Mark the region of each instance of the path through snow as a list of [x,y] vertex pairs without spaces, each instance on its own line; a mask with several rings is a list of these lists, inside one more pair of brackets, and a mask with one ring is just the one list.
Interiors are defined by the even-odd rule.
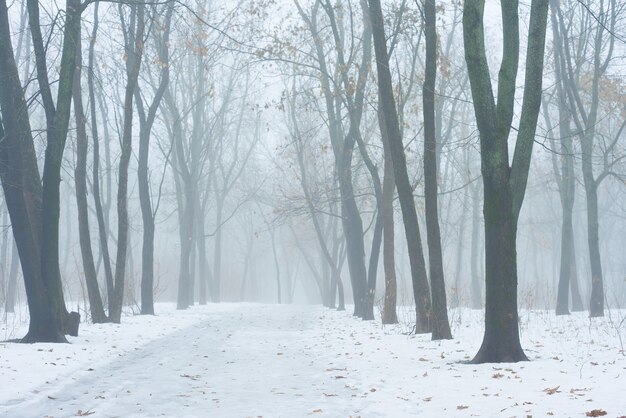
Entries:
[[[480,313],[460,310],[453,319],[456,340],[432,343],[427,336],[405,336],[400,326],[382,328],[379,322],[363,322],[350,317],[348,313],[330,311],[320,307],[230,304],[193,308],[185,314],[172,312],[161,317],[133,318],[123,325],[84,326],[83,335],[68,345],[32,345],[6,344],[0,347],[0,373],[4,387],[0,391],[0,417],[58,417],[87,415],[95,417],[163,416],[174,417],[279,417],[330,416],[344,417],[461,416],[585,416],[586,412],[601,408],[613,417],[626,415],[626,400],[621,392],[626,385],[626,360],[607,321],[580,330],[583,317],[558,318],[529,314],[526,320],[533,323],[524,334],[524,344],[533,362],[503,365],[463,365],[480,342]],[[99,339],[108,338],[106,352]],[[95,358],[87,354],[93,347]]]

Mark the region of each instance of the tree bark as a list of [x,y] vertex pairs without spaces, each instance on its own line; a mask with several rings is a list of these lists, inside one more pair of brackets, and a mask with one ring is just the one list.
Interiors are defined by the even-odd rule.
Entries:
[[434,91],[436,83],[437,49],[436,18],[436,9],[435,0],[425,0],[424,5],[426,49],[425,80],[423,86],[424,139],[424,165],[425,209],[432,300],[432,340],[452,339],[447,312],[447,306],[440,232],[438,216],[437,173],[437,141],[435,129],[435,102]]
[[143,226],[142,259],[141,294],[141,315],[154,315],[154,251],[155,217],[152,206],[148,168],[148,164],[151,133],[158,109],[169,81],[169,39],[173,5],[168,5],[166,12],[160,41],[159,56],[159,65],[161,69],[160,81],[146,115],[140,90],[136,89],[134,93],[139,115],[140,127],[138,161],[138,187]]
[[472,363],[501,362],[512,362],[528,360],[520,344],[517,305],[517,280],[516,239],[517,223],[526,188],[534,138],[541,101],[543,64],[548,6],[548,0],[533,0],[531,6],[524,92],[519,130],[512,164],[509,168],[508,139],[514,112],[515,88],[519,57],[519,21],[517,0],[501,1],[503,32],[503,55],[498,80],[497,103],[494,98],[485,48],[483,26],[484,0],[469,0],[464,3],[463,25],[465,52],[476,119],[480,136],[481,162],[484,190],[486,289],[485,334],[480,348]]
[[76,46],[76,68],[73,83],[73,96],[76,125],[76,164],[74,177],[75,181],[77,207],[78,211],[78,224],[81,253],[86,284],[90,307],[91,318],[94,323],[105,323],[108,319],[105,313],[99,287],[91,244],[89,225],[87,194],[87,164],[88,142],[86,127],[86,120],[82,100],[81,84],[82,64],[81,44],[79,36]]
[[121,315],[124,297],[125,280],[128,248],[128,171],[132,149],[133,107],[133,98],[134,92],[137,87],[138,79],[143,53],[143,45],[145,26],[145,3],[141,1],[136,4],[131,5],[131,12],[130,25],[127,31],[126,48],[127,58],[126,67],[127,81],[125,91],[122,139],[122,151],[120,157],[118,177],[117,207],[118,225],[116,262],[113,299],[110,304],[109,316],[112,322],[117,323],[121,322]]
[[98,228],[99,244],[100,253],[104,267],[107,295],[107,301],[109,312],[111,311],[111,304],[114,298],[114,289],[113,274],[111,263],[110,252],[108,246],[108,224],[105,220],[105,212],[103,208],[100,190],[100,181],[101,177],[100,166],[99,137],[98,133],[96,107],[96,97],[94,77],[95,63],[95,44],[97,37],[99,22],[98,14],[99,2],[96,2],[94,7],[93,26],[90,38],[88,65],[88,83],[91,123],[91,129],[93,144],[92,190]]
[[431,302],[425,262],[412,187],[407,171],[406,159],[398,119],[394,96],[385,37],[383,18],[379,0],[369,0],[378,75],[379,105],[384,113],[385,128],[388,134],[389,147],[392,160],[397,190],[402,211],[409,254],[414,295],[416,306],[416,333],[425,333],[431,331]]
[[395,181],[394,171],[389,148],[389,141],[387,137],[386,125],[384,121],[384,113],[379,109],[378,114],[383,146],[384,160],[384,170],[382,206],[383,216],[383,263],[385,275],[385,291],[382,318],[382,324],[394,324],[398,322],[396,309],[397,297],[397,285],[395,264],[394,207]]

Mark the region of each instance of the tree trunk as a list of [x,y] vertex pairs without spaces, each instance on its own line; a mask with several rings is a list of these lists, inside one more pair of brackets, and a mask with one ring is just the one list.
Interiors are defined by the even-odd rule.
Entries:
[[398,119],[394,96],[385,37],[383,18],[379,0],[369,0],[378,73],[378,79],[379,105],[384,113],[385,129],[387,130],[390,150],[398,194],[402,211],[409,254],[414,295],[416,306],[416,333],[425,333],[431,331],[431,300],[421,239],[412,188],[407,171],[406,159]]
[[434,91],[436,83],[437,48],[436,21],[436,9],[435,0],[426,0],[424,4],[426,51],[426,61],[425,80],[423,86],[424,140],[424,164],[425,210],[432,298],[432,340],[452,339],[447,312],[447,306],[440,233],[438,216],[437,173],[437,141],[435,129],[435,108]]
[[472,222],[471,261],[471,284],[472,306],[473,309],[480,309],[483,307],[482,296],[482,291],[478,269],[479,257],[479,234],[480,230],[479,185],[477,184],[472,187]]
[[126,51],[127,55],[127,82],[125,92],[122,139],[118,176],[117,208],[118,222],[116,265],[114,280],[114,290],[113,299],[110,303],[109,317],[113,323],[120,323],[124,296],[125,281],[128,245],[128,171],[132,149],[133,105],[133,98],[134,92],[137,87],[139,72],[142,60],[145,24],[144,14],[145,10],[144,1],[137,4],[131,6],[131,22],[136,19],[135,27],[128,28]]
[[19,256],[15,240],[11,235],[12,248],[11,253],[11,263],[8,277],[7,292],[5,306],[5,312],[10,313],[14,313],[15,309],[15,304],[17,288],[17,283],[18,275],[20,267]]
[[519,27],[518,4],[516,0],[501,1],[503,29],[503,56],[498,77],[497,102],[494,97],[485,49],[483,28],[484,0],[469,0],[464,3],[463,24],[465,54],[472,94],[474,110],[480,136],[481,162],[484,190],[486,289],[485,332],[482,344],[472,363],[499,362],[513,362],[527,360],[520,343],[517,304],[517,268],[516,239],[517,223],[525,192],[541,100],[543,64],[548,5],[548,0],[533,0],[531,6],[523,101],[518,134],[512,163],[509,167],[508,139],[514,112],[516,79],[519,59]]
[[76,198],[78,213],[78,221],[79,237],[83,267],[89,301],[92,323],[105,323],[108,319],[105,313],[99,287],[91,244],[89,225],[87,194],[87,164],[88,142],[86,127],[86,120],[82,100],[81,83],[82,65],[81,44],[79,36],[76,46],[76,67],[73,84],[73,95],[76,124],[76,158],[75,177]]
[[[396,309],[397,297],[397,286],[394,249],[395,244],[394,227],[394,205],[395,179],[393,169],[393,165],[390,154],[388,138],[383,138],[384,166],[383,193],[383,204],[382,208],[383,214],[383,263],[385,275],[385,292],[382,319],[382,324],[394,324],[398,322]],[[384,121],[378,121],[381,128],[381,136],[386,136],[387,134]],[[379,119],[384,118],[384,114],[381,110],[377,111]]]
[[99,139],[97,124],[95,82],[94,83],[95,54],[95,45],[99,23],[98,16],[99,2],[96,2],[94,6],[93,29],[90,37],[88,67],[88,84],[91,119],[91,128],[93,144],[92,190],[96,215],[98,226],[98,232],[100,248],[100,252],[104,266],[104,270],[106,283],[108,308],[110,314],[111,308],[111,304],[114,298],[114,286],[110,255],[108,244],[108,224],[105,220],[105,214],[102,203],[100,189],[100,181],[101,177],[100,166]]
[[453,302],[456,307],[459,307],[461,303],[461,288],[464,287],[461,283],[461,277],[463,276],[464,242],[465,235],[466,213],[469,197],[469,192],[465,191],[464,193],[461,213],[459,222],[457,248],[456,259],[455,274],[454,297]]
[[280,269],[277,252],[275,240],[275,232],[273,229],[270,231],[271,239],[272,249],[275,267],[276,273],[277,296],[277,303],[280,304],[282,303],[281,296],[281,288]]

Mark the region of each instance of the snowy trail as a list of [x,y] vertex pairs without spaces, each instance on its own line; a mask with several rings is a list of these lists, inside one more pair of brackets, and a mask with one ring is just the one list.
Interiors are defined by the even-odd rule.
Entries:
[[74,416],[93,412],[93,416],[119,417],[136,416],[222,416],[226,417],[263,416],[301,416],[320,412],[321,406],[327,411],[343,411],[338,416],[345,416],[344,392],[348,390],[341,379],[329,379],[324,353],[320,352],[319,347],[311,347],[306,344],[317,339],[320,330],[315,327],[315,314],[320,311],[310,307],[288,307],[278,310],[272,307],[250,305],[241,307],[231,314],[209,314],[205,321],[161,338],[92,371],[77,380],[38,389],[36,394],[29,399],[19,398],[6,403],[2,416],[15,417]]
[[572,417],[599,416],[626,417],[626,355],[622,343],[625,339],[619,326],[626,317],[626,311],[613,311],[612,317],[591,320],[583,313],[559,318],[549,311],[521,312],[523,345],[532,362],[474,365],[466,363],[476,351],[482,336],[482,312],[462,309],[451,312],[454,340],[432,342],[429,335],[404,335],[412,322],[408,309],[401,311],[401,324],[383,327],[379,321],[360,321],[349,314],[314,306],[239,304],[214,304],[177,312],[173,306],[160,306],[158,317],[126,316],[123,324],[84,325],[81,336],[64,345],[41,344],[29,345],[0,343],[0,418],[89,416],[94,417],[351,417],[516,417],[539,416]]

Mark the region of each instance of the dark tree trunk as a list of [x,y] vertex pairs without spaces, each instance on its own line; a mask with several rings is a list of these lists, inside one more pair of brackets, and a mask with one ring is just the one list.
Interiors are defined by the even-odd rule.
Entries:
[[407,171],[406,159],[398,119],[394,96],[385,37],[383,18],[379,0],[369,0],[378,75],[379,104],[384,114],[385,128],[387,133],[397,189],[403,216],[411,269],[414,296],[416,305],[416,333],[422,333],[431,332],[431,300],[421,239],[412,188]]
[[517,273],[515,241],[516,237],[515,226],[510,215],[511,207],[511,194],[507,183],[503,187],[489,180],[487,175],[484,182],[485,251],[486,255],[485,261],[486,293],[485,333],[483,341],[478,353],[472,361],[473,363],[496,362],[514,362],[522,360],[528,360],[521,347],[519,336],[517,302]]
[[2,114],[0,121],[0,135],[3,139],[0,143],[0,175],[15,240],[22,265],[30,317],[29,331],[22,341],[27,342],[67,342],[63,334],[61,318],[57,315],[47,294],[46,285],[42,277],[40,252],[41,236],[41,228],[42,190],[28,115],[28,110],[19,78],[11,41],[7,3],[3,0],[0,4],[0,86],[0,107]]
[[436,83],[437,49],[436,20],[436,9],[435,0],[425,0],[424,5],[426,49],[426,61],[425,80],[423,86],[424,140],[424,164],[425,210],[432,298],[432,340],[452,339],[447,312],[447,306],[438,212],[437,177],[437,142],[435,128],[435,104],[434,91]]
[[517,223],[526,188],[538,115],[541,104],[542,79],[548,0],[533,0],[531,6],[523,101],[518,134],[512,165],[509,167],[508,139],[514,112],[515,88],[519,57],[519,27],[518,4],[516,0],[501,1],[504,52],[498,77],[497,102],[494,97],[485,48],[483,27],[484,0],[469,0],[464,3],[463,24],[465,54],[472,94],[474,110],[480,136],[481,162],[484,190],[486,289],[485,334],[480,348],[472,363],[501,362],[513,362],[527,360],[520,343],[517,304],[517,284],[516,239]]
[[87,165],[88,143],[86,128],[86,119],[82,102],[81,81],[82,58],[80,37],[76,45],[76,67],[73,84],[73,96],[76,125],[76,158],[75,177],[76,198],[78,213],[78,224],[81,253],[86,284],[90,307],[91,318],[94,323],[105,323],[108,319],[105,313],[99,287],[91,244],[89,225],[87,194]]

